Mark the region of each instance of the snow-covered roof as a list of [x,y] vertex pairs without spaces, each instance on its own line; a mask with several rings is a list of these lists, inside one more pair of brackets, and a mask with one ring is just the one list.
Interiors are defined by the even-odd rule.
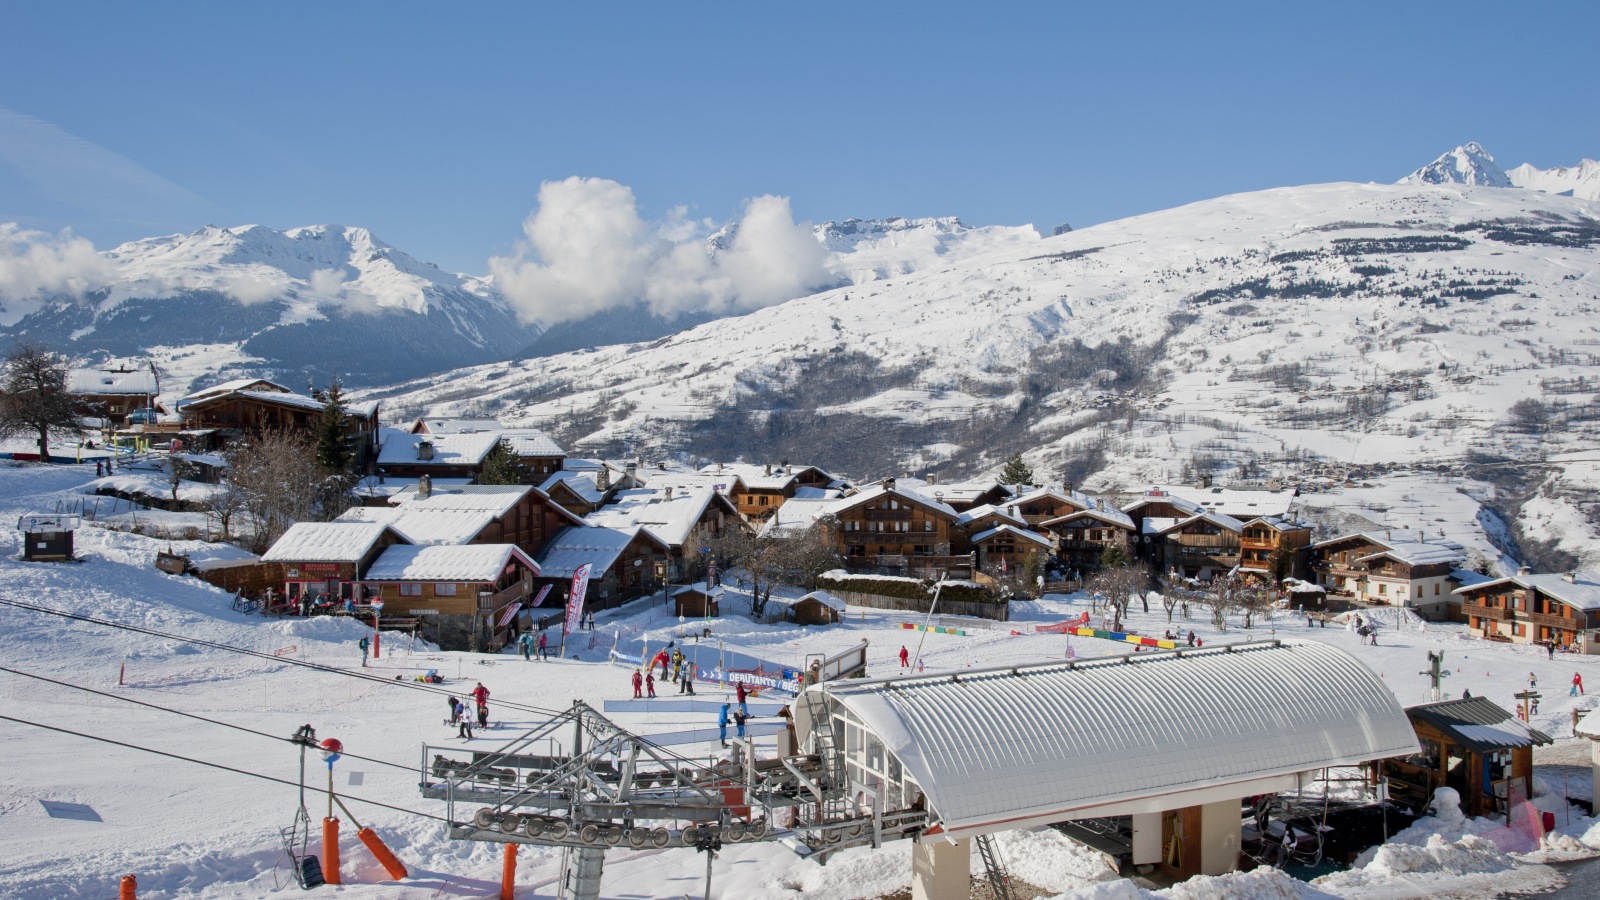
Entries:
[[954,524],[963,526],[993,516],[1002,518],[1018,526],[1027,527],[1027,521],[1012,511],[1013,503],[1008,501],[1004,507],[997,507],[991,504],[984,504],[974,507],[959,515]]
[[1101,505],[1085,509],[1081,509],[1040,523],[1041,527],[1074,521],[1086,517],[1093,518],[1135,532],[1138,528],[1131,516],[1112,505],[1101,501]]
[[847,604],[842,600],[823,591],[815,591],[799,597],[771,597],[767,602],[779,605],[791,607],[806,601],[814,600],[829,608],[841,612],[845,611]]
[[1258,490],[1198,487],[1194,486],[1165,486],[1161,488],[1170,494],[1200,505],[1202,509],[1218,511],[1233,517],[1245,519],[1268,515],[1282,517],[1288,514],[1296,496],[1294,489],[1272,490]]
[[1074,490],[1068,490],[1060,486],[1044,486],[1039,488],[1020,493],[1007,503],[1023,506],[1027,504],[1047,499],[1052,499],[1085,509],[1096,505],[1094,500],[1082,492]]
[[775,510],[762,526],[759,533],[764,536],[783,536],[803,533],[821,518],[829,514],[831,508],[837,501],[833,499],[804,499],[797,497],[788,500]]
[[1596,715],[1596,710],[1587,711],[1574,727],[1575,735],[1596,739],[1600,739],[1600,715]]
[[998,536],[1009,536],[1026,540],[1049,549],[1052,545],[1051,541],[1047,538],[1029,530],[1003,524],[997,527],[972,536],[972,543],[979,543]]
[[234,392],[248,389],[276,391],[286,393],[291,393],[289,388],[264,379],[245,378],[222,382],[190,393],[181,399],[185,402]]
[[1322,586],[1315,583],[1293,578],[1285,578],[1282,582],[1283,589],[1288,593],[1326,593],[1326,589]]
[[68,373],[66,384],[68,393],[83,395],[110,395],[153,396],[159,392],[155,375],[148,369],[125,372],[110,371],[97,369],[71,369]]
[[959,518],[959,514],[946,503],[916,492],[885,488],[882,484],[869,486],[857,493],[834,502],[829,511],[837,514],[887,497],[913,503],[927,507],[947,515],[953,520]]
[[[559,578],[572,577],[583,564],[592,564],[591,575],[596,577],[610,569],[622,552],[642,531],[641,527],[614,528],[591,526],[565,528],[541,549],[537,556],[544,577]],[[665,552],[666,546],[647,533],[645,537]]]
[[562,470],[553,474],[540,486],[547,494],[560,484],[589,504],[599,504],[604,498],[604,494],[597,489],[595,476],[592,471],[578,471]]
[[1474,571],[1456,568],[1452,570],[1448,578],[1464,587],[1474,587],[1495,580],[1493,576],[1487,575]]
[[728,477],[737,476],[742,479],[746,487],[751,490],[782,490],[788,487],[798,476],[815,467],[771,465],[770,475],[766,465],[731,463],[713,464],[702,466],[698,473],[703,475]]
[[791,501],[795,499],[818,500],[830,500],[837,499],[842,496],[843,490],[836,488],[825,488],[801,485],[796,487],[794,496]]
[[1553,743],[1551,737],[1528,726],[1501,707],[1483,696],[1418,705],[1406,709],[1407,715],[1421,720],[1452,737],[1469,749],[1480,754],[1510,747],[1519,747]]
[[520,561],[536,574],[541,574],[538,564],[513,544],[478,544],[458,546],[419,546],[397,545],[386,548],[369,568],[365,581],[416,581],[493,583],[499,579],[514,559]]
[[[480,433],[475,434],[416,435],[404,434],[390,434],[384,439],[378,460],[378,465],[460,466],[480,464],[500,441],[499,433]],[[433,457],[429,460],[418,459],[418,446],[425,441],[433,445]]]
[[411,510],[466,510],[488,512],[497,517],[507,512],[535,489],[531,486],[514,485],[451,484],[442,486],[435,480],[429,496],[419,496],[417,484],[408,484],[390,496],[390,505],[399,505]]
[[1175,524],[1169,525],[1158,533],[1168,533],[1198,521],[1208,522],[1226,530],[1239,534],[1244,524],[1237,519],[1221,513],[1207,511],[1203,511],[1196,515],[1185,519],[1173,520]]
[[702,582],[701,584],[693,584],[678,588],[672,592],[672,596],[676,597],[684,594],[695,593],[706,595],[719,600],[724,594],[726,589],[721,585],[715,585],[708,590]]
[[501,438],[508,446],[513,455],[520,457],[543,457],[564,456],[565,452],[549,435],[539,429],[508,429],[500,432]]
[[1296,520],[1291,517],[1269,516],[1258,516],[1244,521],[1245,528],[1258,523],[1277,531],[1308,530],[1312,527],[1307,523]]
[[935,501],[942,500],[945,504],[974,502],[985,494],[998,489],[1003,497],[1011,497],[1012,490],[997,482],[977,482],[929,483],[921,479],[908,479],[902,478],[896,480],[896,488],[913,491]]
[[1142,520],[1142,533],[1147,535],[1163,533],[1182,520],[1176,518],[1156,517],[1147,517]]
[[[326,523],[301,522],[292,525],[261,558],[266,562],[358,562],[390,528],[384,523],[338,521]],[[396,533],[403,541],[406,537]]]
[[1508,584],[1512,584],[1525,589],[1535,589],[1568,605],[1585,611],[1600,610],[1600,571],[1587,570],[1571,573],[1572,581],[1566,580],[1568,576],[1560,574],[1544,574],[1514,575],[1482,582],[1454,589],[1453,593],[1461,593]]
[[1460,544],[1446,541],[1428,542],[1394,542],[1386,549],[1379,552],[1358,558],[1356,562],[1369,562],[1382,558],[1388,558],[1409,566],[1416,566],[1459,563],[1465,559],[1465,554]]
[[1073,817],[1075,811],[1195,789],[1403,755],[1419,749],[1415,731],[1387,685],[1363,663],[1326,643],[1286,640],[1234,648],[1153,654],[1101,661],[1011,666],[890,679],[832,681],[815,688],[847,708],[881,740],[917,781],[943,831],[956,838],[996,826],[1019,827]]
[[[184,398],[182,404],[186,406],[197,403],[217,401],[236,397],[259,402],[291,407],[308,412],[321,412],[325,402],[310,396],[287,391],[252,389],[241,389],[221,392],[210,390]],[[347,402],[342,406],[346,414],[358,418],[368,418],[378,409],[379,401],[370,400],[357,402]],[[257,384],[253,381],[246,384]]]
[[1427,533],[1406,529],[1388,529],[1380,531],[1353,532],[1311,543],[1310,548],[1319,548],[1334,544],[1358,539],[1382,547],[1391,547],[1397,544],[1427,542]]
[[[725,498],[707,486],[682,490],[671,489],[671,499],[667,498],[668,489],[635,488],[617,492],[614,496],[615,502],[592,512],[585,518],[586,524],[616,528],[626,528],[636,525],[644,526],[659,540],[673,547],[682,546],[712,502],[729,503]],[[734,516],[738,515],[729,507],[727,511]]]
[[202,572],[237,566],[254,564],[260,562],[260,557],[229,544],[211,543],[183,553],[188,559],[191,567]]
[[503,427],[497,418],[488,418],[436,419],[420,418],[412,426],[411,433],[446,434],[454,434],[504,431]]
[[485,511],[442,509],[413,509],[408,506],[400,508],[353,507],[339,516],[336,522],[364,522],[388,524],[417,545],[456,545],[469,543],[494,521],[495,515]]
[[1126,511],[1134,510],[1144,505],[1162,503],[1168,504],[1191,515],[1200,512],[1203,508],[1200,504],[1176,495],[1160,488],[1152,488],[1122,508]]

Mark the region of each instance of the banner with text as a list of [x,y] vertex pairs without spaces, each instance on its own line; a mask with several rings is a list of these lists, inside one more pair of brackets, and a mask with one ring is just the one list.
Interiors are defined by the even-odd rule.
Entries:
[[583,564],[574,574],[571,592],[566,610],[563,634],[573,633],[577,630],[582,614],[587,584],[592,564]]

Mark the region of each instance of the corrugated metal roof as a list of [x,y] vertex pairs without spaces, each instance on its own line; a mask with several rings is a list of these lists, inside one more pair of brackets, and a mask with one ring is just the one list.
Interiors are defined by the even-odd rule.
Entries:
[[1507,748],[1553,743],[1553,739],[1542,732],[1530,728],[1494,702],[1482,696],[1414,706],[1406,709],[1407,715],[1420,719],[1452,737],[1472,751],[1481,754]]
[[1415,752],[1419,745],[1404,711],[1381,680],[1353,656],[1323,643],[1284,641],[1227,651],[1223,648],[1074,664],[1047,664],[915,678],[826,684],[824,690],[867,724],[915,777],[947,830],[973,828],[1001,821],[1067,813],[1093,806]]

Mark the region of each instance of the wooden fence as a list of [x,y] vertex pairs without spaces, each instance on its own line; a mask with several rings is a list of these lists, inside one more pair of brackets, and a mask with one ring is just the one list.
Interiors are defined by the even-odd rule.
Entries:
[[[929,613],[933,597],[917,598],[904,598],[850,591],[843,591],[830,586],[827,591],[852,606],[923,613]],[[1009,620],[1009,602],[993,602],[954,601],[940,598],[937,613],[958,616],[967,616],[1002,621]]]

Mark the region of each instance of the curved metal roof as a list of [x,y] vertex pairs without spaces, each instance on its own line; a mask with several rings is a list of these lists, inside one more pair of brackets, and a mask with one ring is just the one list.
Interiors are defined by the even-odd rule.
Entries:
[[1284,641],[1229,650],[1223,647],[1070,664],[1065,662],[899,679],[828,683],[824,690],[862,720],[914,776],[947,832],[1031,817],[1070,813],[1088,807],[1416,752],[1418,743],[1404,710],[1378,676],[1351,655],[1322,643]]

